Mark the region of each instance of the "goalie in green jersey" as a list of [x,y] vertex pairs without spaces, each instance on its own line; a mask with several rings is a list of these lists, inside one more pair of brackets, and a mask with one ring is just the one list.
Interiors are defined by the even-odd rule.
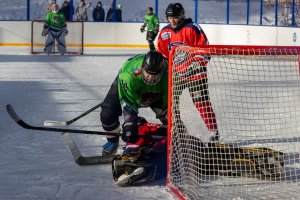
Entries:
[[45,20],[42,36],[47,36],[44,52],[48,54],[48,55],[52,52],[54,45],[56,39],[57,43],[57,47],[59,52],[63,55],[67,52],[66,48],[66,44],[65,37],[68,33],[67,26],[65,20],[64,14],[63,13],[59,11],[59,8],[57,4],[53,4],[52,7],[52,11],[47,13]]
[[154,41],[159,31],[159,20],[157,16],[153,13],[153,9],[152,7],[148,7],[147,9],[147,13],[144,17],[144,24],[141,26],[140,31],[143,33],[147,27],[147,29],[146,40],[148,41],[150,50],[155,50]]
[[[138,119],[139,108],[145,107],[149,107],[153,110],[157,117],[163,124],[167,124],[167,114],[168,96],[167,92],[168,88],[168,84],[167,63],[163,57],[162,54],[155,51],[151,51],[146,54],[139,54],[129,59],[124,63],[105,98],[101,107],[100,119],[104,130],[106,131],[118,133],[120,132],[120,123],[119,118],[123,112],[124,119],[124,123],[122,126],[123,134],[122,139],[126,142],[135,143],[139,140],[137,123]],[[115,137],[108,137],[108,142],[103,147],[102,155],[113,155],[117,150],[119,142],[119,136]]]

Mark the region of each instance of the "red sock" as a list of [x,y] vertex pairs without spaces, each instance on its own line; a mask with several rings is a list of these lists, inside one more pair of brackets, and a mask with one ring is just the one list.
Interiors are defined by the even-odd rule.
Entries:
[[210,101],[205,101],[207,102],[198,102],[194,103],[198,111],[199,111],[202,118],[209,131],[217,130],[217,124],[215,114],[214,112],[211,104]]

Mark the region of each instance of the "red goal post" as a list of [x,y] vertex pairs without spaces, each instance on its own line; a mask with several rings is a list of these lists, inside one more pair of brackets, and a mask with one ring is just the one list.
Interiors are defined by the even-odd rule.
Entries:
[[[168,163],[167,186],[178,198],[183,199],[287,199],[298,198],[300,188],[297,184],[300,180],[300,166],[299,162],[300,142],[299,134],[300,130],[300,47],[286,46],[260,46],[206,45],[197,47],[181,46],[172,49],[169,58],[169,68],[168,139]],[[280,172],[280,177],[273,177],[269,179],[261,175],[257,178],[259,170],[257,163],[248,160],[254,168],[250,170],[250,174],[256,177],[247,177],[235,175],[230,176],[222,171],[222,174],[214,171],[213,175],[205,173],[206,168],[200,169],[204,165],[197,163],[199,159],[196,151],[203,147],[198,146],[201,142],[209,143],[208,127],[192,100],[192,96],[199,84],[193,79],[196,75],[188,72],[189,68],[204,68],[208,69],[199,72],[206,75],[196,77],[207,77],[207,82],[209,94],[209,100],[214,111],[219,131],[221,144],[227,144],[257,151],[265,148],[282,152],[286,155],[293,155],[288,158],[284,155],[284,172]],[[262,159],[271,160],[270,156]],[[240,165],[244,164],[244,158]],[[187,77],[192,74],[193,78]]]
[[[65,38],[66,39],[67,53],[68,54],[83,54],[84,48],[84,23],[81,21],[67,21],[66,24],[67,24],[68,34]],[[44,49],[45,45],[46,37],[43,37],[41,34],[43,30],[44,22],[44,20],[33,20],[31,24],[31,53],[33,54],[37,54],[44,53]],[[58,53],[58,51],[56,47],[56,43],[52,53]]]

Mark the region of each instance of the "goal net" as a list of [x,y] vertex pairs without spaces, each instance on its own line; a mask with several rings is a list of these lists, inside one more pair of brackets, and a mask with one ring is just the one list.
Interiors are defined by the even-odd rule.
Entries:
[[[83,22],[77,21],[69,21],[65,23],[67,23],[68,35],[64,38],[66,39],[67,53],[70,54],[83,54],[83,37],[84,31],[83,26],[84,26]],[[43,30],[44,22],[43,20],[34,20],[32,21],[31,32],[31,53],[33,54],[44,53],[44,49],[47,36],[45,37],[41,35]],[[59,53],[57,49],[57,44],[55,43],[52,53]]]
[[[210,45],[198,47],[179,46],[171,52],[169,59],[169,125],[168,172],[167,185],[180,199],[297,199],[300,194],[300,164],[299,160],[300,144],[300,86],[299,57],[300,47],[229,46]],[[219,136],[219,141],[213,141]]]

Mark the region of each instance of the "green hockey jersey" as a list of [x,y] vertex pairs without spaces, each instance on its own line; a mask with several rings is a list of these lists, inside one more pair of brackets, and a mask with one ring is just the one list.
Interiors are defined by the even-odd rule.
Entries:
[[158,28],[159,24],[159,20],[157,16],[153,14],[151,15],[145,15],[144,18],[144,24],[147,28],[148,31],[152,31],[156,29],[154,28]]
[[50,30],[57,31],[61,31],[65,26],[66,28],[66,24],[64,14],[61,12],[56,13],[50,12],[48,12],[45,19],[45,26],[50,28]]
[[142,76],[141,66],[145,55],[141,54],[133,57],[126,61],[123,66],[120,70],[118,78],[118,89],[120,101],[122,108],[128,106],[137,113],[139,108],[143,107],[147,107],[155,103],[155,108],[165,109],[167,108],[168,100],[168,76],[167,72],[164,72],[159,82],[154,85],[148,85],[143,81]]

